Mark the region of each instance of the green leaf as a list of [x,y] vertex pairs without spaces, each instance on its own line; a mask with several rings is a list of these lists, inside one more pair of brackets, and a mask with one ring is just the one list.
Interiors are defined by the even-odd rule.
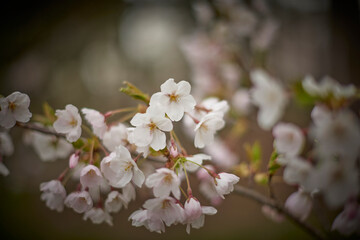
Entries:
[[246,143],[244,146],[246,153],[253,169],[256,170],[260,168],[262,157],[262,152],[261,147],[258,141],[254,141],[256,142],[251,146],[250,144]]
[[147,104],[149,104],[150,99],[149,95],[144,93],[135,86],[134,85],[130,83],[125,81],[124,84],[126,84],[126,87],[120,88],[120,91],[126,94],[135,99],[143,101]]
[[271,155],[268,165],[268,172],[269,176],[271,176],[275,174],[277,170],[282,166],[280,165],[276,162],[276,158],[277,159],[279,155],[276,151],[277,150],[274,150]]
[[44,114],[49,121],[49,122],[53,123],[56,119],[55,112],[53,108],[46,102],[44,102],[42,107],[43,109]]
[[293,86],[293,90],[295,94],[295,98],[298,103],[305,106],[313,105],[319,100],[318,97],[313,96],[307,93],[303,87],[302,85],[302,81],[297,81]]
[[72,144],[75,149],[79,149],[83,147],[85,144],[84,142],[81,138],[76,141],[72,143]]

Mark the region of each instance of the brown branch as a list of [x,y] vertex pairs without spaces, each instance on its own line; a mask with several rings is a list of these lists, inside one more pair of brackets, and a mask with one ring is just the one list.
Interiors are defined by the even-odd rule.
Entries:
[[34,124],[28,123],[21,123],[17,122],[16,125],[17,126],[21,128],[22,128],[39,132],[46,134],[51,135],[58,137],[65,138],[65,135],[60,133],[55,132],[47,128],[39,126]]
[[298,226],[310,235],[314,237],[316,239],[326,239],[323,235],[319,230],[314,228],[310,225],[307,223],[302,221],[289,212],[288,211],[273,200],[268,198],[257,192],[253,190],[246,188],[242,186],[235,186],[234,192],[242,196],[253,200],[260,204],[269,206],[275,209],[284,215],[292,222]]

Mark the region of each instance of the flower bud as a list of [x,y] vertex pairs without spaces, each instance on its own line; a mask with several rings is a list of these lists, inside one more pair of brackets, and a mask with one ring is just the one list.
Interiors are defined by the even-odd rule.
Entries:
[[77,166],[79,159],[79,155],[77,153],[73,153],[70,157],[69,162],[69,168],[71,168],[71,169]]
[[307,218],[311,211],[312,207],[312,200],[308,193],[301,191],[303,190],[299,190],[299,191],[294,193],[289,196],[285,203],[285,208],[291,213],[298,218],[303,221]]

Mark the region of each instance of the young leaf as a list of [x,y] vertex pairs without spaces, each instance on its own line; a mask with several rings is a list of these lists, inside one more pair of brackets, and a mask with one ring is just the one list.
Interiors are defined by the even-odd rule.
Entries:
[[250,144],[246,143],[244,146],[247,156],[250,161],[252,167],[255,171],[260,168],[262,157],[262,152],[261,147],[258,141],[257,141],[251,146]]
[[149,104],[150,99],[149,95],[144,93],[135,86],[134,85],[130,83],[125,81],[124,84],[126,84],[126,87],[121,88],[120,91],[130,96],[135,99],[143,101],[147,104]]
[[268,165],[268,172],[269,176],[271,176],[275,174],[277,170],[282,166],[280,165],[276,162],[277,157],[279,156],[277,152],[275,151],[277,150],[274,150],[271,155]]

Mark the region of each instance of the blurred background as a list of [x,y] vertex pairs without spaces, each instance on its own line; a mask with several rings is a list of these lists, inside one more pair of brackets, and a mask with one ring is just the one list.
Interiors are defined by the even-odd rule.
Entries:
[[[118,91],[124,81],[129,81],[148,93],[157,92],[161,83],[171,77],[177,80],[191,80],[190,68],[179,47],[180,41],[196,30],[196,21],[193,10],[193,1],[187,0],[77,1],[12,1],[0,8],[0,47],[0,93],[6,96],[14,91],[26,92],[31,98],[30,112],[41,113],[41,104],[45,101],[58,110],[71,103],[79,108],[86,107],[104,111],[137,104],[127,96]],[[184,225],[168,228],[165,234],[150,233],[144,228],[134,228],[127,220],[128,216],[142,205],[147,196],[140,195],[137,201],[131,204],[128,210],[123,210],[114,216],[114,227],[98,225],[83,221],[81,216],[68,209],[61,213],[49,210],[40,199],[39,184],[56,177],[68,163],[67,159],[51,163],[42,163],[32,149],[22,143],[21,130],[14,128],[11,132],[15,146],[15,154],[4,162],[10,170],[10,176],[0,178],[0,227],[1,239],[182,239],[292,239],[309,239],[307,235],[287,221],[281,224],[274,223],[263,215],[258,205],[239,196],[231,195],[218,208],[218,214],[206,218],[205,226],[199,230],[193,230],[190,236],[186,234]],[[359,86],[360,68],[360,28],[359,1],[355,0],[341,1],[331,0],[268,0],[268,6],[279,24],[278,32],[270,49],[267,61],[268,68],[283,81],[290,81],[311,73],[317,78],[328,75],[343,83],[352,83]],[[268,144],[272,142],[271,134],[256,129],[245,136]],[[308,117],[304,117],[292,107],[285,118],[302,122],[308,121]],[[283,201],[294,189],[279,183],[277,195]]]

